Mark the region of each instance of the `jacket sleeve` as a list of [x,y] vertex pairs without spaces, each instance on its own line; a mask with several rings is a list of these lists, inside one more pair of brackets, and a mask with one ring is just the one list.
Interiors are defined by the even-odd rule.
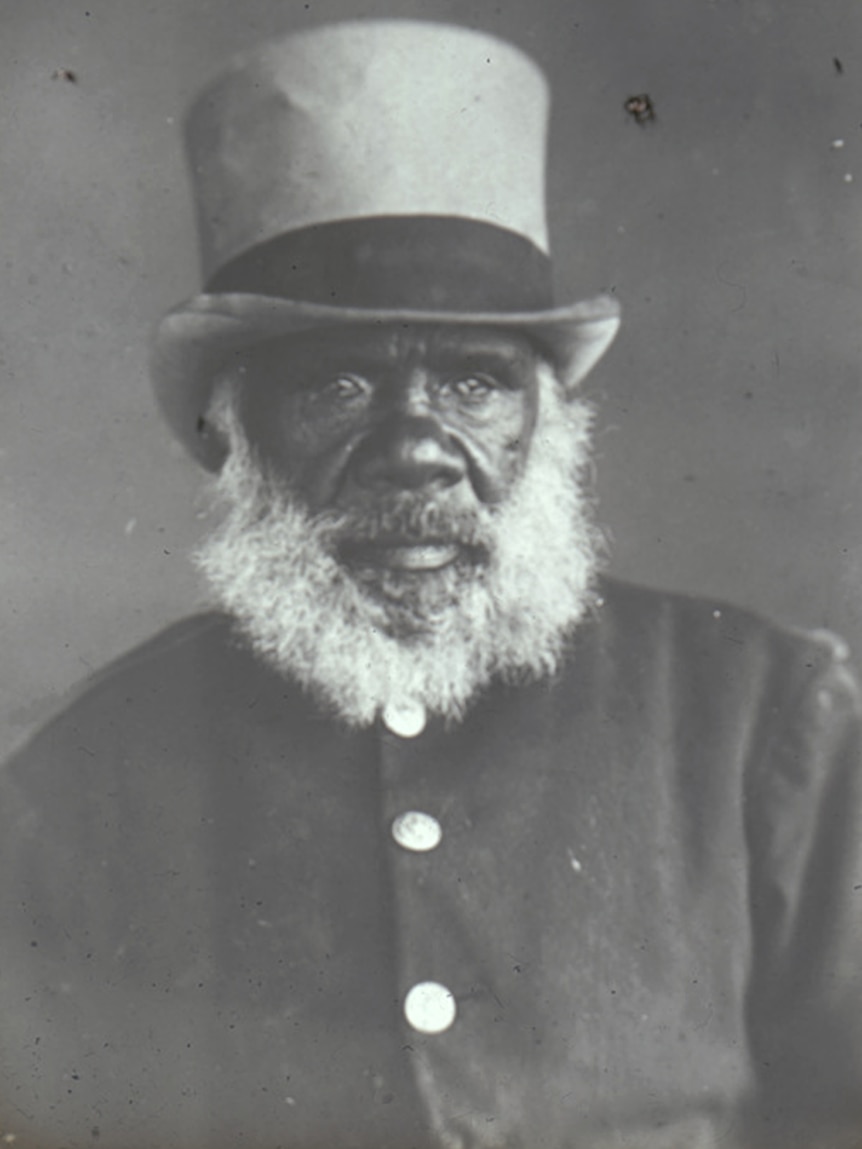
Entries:
[[769,717],[770,735],[750,769],[746,809],[751,878],[750,895],[753,948],[747,1007],[750,1041],[759,1093],[750,1116],[752,1149],[859,1149],[862,1145],[862,727],[859,689],[840,640],[827,636],[805,644],[792,676],[793,685]]

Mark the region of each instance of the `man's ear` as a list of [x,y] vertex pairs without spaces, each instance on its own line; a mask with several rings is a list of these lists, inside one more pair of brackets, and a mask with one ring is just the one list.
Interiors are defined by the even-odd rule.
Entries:
[[229,454],[229,447],[226,434],[206,415],[201,414],[197,419],[196,432],[200,445],[197,457],[203,466],[208,470],[215,473],[220,471]]
[[198,447],[197,458],[209,471],[219,472],[230,452],[230,438],[228,429],[232,420],[239,419],[239,389],[245,369],[242,365],[219,371],[214,378],[205,409],[199,414],[196,425],[196,432]]

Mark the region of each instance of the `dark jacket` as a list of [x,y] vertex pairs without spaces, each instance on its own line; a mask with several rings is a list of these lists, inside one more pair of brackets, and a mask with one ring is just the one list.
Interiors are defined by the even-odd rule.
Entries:
[[[858,696],[838,643],[779,630],[735,608],[608,583],[591,618],[576,632],[564,670],[551,682],[490,689],[451,730],[434,721],[412,741],[378,728],[351,733],[246,652],[221,615],[197,617],[173,627],[102,673],[7,766],[0,780],[0,997],[3,1116],[20,1149],[103,1145],[112,1149],[426,1148],[629,1149],[862,1145],[862,779]],[[423,1036],[406,1021],[401,1006],[411,986],[430,979],[452,991],[458,1014],[447,1032]],[[392,839],[392,820],[407,809],[431,813],[442,826],[442,842],[427,853],[405,850]]]

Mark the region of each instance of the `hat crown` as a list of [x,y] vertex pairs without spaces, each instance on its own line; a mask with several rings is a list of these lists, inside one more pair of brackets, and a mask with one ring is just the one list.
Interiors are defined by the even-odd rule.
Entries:
[[448,216],[475,220],[513,231],[546,253],[545,160],[549,97],[543,73],[522,51],[490,35],[460,27],[414,21],[372,20],[325,26],[300,32],[244,54],[195,101],[186,123],[186,139],[196,197],[204,279],[208,282],[220,268],[246,251],[286,233],[328,222],[387,216]]

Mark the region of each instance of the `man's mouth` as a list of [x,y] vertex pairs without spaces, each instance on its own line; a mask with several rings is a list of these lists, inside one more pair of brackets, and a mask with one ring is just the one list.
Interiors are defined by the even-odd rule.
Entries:
[[350,543],[342,548],[343,558],[352,566],[414,573],[433,572],[444,568],[456,562],[465,551],[461,544],[439,540],[427,541],[388,539],[382,539],[371,542]]

